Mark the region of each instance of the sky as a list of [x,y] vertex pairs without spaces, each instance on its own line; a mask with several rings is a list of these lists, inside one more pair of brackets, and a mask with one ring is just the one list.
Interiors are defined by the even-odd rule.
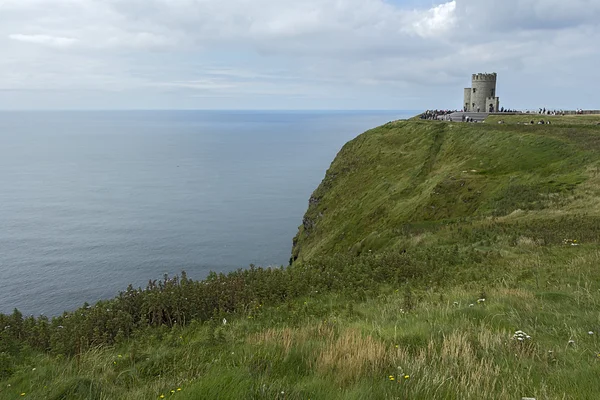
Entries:
[[0,109],[370,109],[415,110],[438,108],[461,108],[464,88],[470,86],[471,73],[497,72],[501,106],[513,108],[600,109],[600,0],[283,0],[0,0]]

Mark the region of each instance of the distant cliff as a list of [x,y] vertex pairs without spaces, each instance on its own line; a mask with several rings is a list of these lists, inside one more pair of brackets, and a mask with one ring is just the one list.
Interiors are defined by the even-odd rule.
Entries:
[[[309,206],[294,241],[291,261],[306,260],[321,254],[375,252],[382,249],[411,247],[422,241],[444,241],[446,236],[432,234],[459,220],[469,224],[484,225],[492,218],[502,218],[506,222],[546,216],[543,210],[564,214],[574,212],[577,204],[574,190],[587,179],[591,168],[596,168],[600,131],[593,120],[578,120],[571,124],[558,119],[554,125],[524,126],[515,118],[501,125],[492,120],[482,124],[447,123],[410,120],[392,122],[364,133],[345,145],[332,163],[322,182],[309,199]],[[528,216],[514,212],[524,210]]]

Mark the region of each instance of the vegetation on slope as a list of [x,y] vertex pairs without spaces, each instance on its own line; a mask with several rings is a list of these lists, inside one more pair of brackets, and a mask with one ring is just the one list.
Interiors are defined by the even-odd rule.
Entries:
[[[321,184],[311,197],[308,210],[294,242],[292,260],[309,260],[316,255],[337,252],[360,254],[366,251],[408,247],[416,240],[442,245],[455,242],[453,229],[468,223],[487,230],[501,230],[518,220],[525,223],[549,216],[552,222],[557,214],[580,219],[586,214],[585,221],[592,223],[596,203],[586,190],[597,190],[591,183],[580,186],[598,171],[598,151],[600,147],[600,127],[593,125],[572,125],[565,122],[552,125],[485,124],[466,124],[424,121],[401,121],[389,123],[363,134],[347,144],[332,164]],[[545,234],[543,239],[553,243],[561,243],[565,233],[557,232],[552,238]],[[526,215],[509,215],[517,211],[525,211]],[[579,120],[573,117],[564,117],[564,121]],[[588,117],[581,121],[593,121]]]
[[296,243],[294,264],[286,268],[240,270],[226,275],[214,274],[199,282],[183,277],[153,282],[144,290],[129,288],[118,297],[53,318],[24,318],[17,312],[0,318],[0,398],[69,399],[369,399],[510,399],[529,396],[541,399],[596,399],[600,389],[600,277],[600,248],[598,156],[600,129],[592,124],[557,123],[550,126],[524,126],[515,124],[456,124],[420,122],[394,122],[361,135],[342,150],[314,195]]

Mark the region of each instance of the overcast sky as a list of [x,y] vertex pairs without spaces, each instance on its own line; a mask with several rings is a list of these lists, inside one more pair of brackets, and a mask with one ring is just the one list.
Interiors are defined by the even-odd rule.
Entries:
[[461,108],[464,87],[470,86],[470,75],[476,72],[498,72],[498,94],[504,107],[600,108],[600,0],[458,0],[449,2],[421,0],[0,0],[0,109],[168,109],[175,108],[224,109],[390,109]]

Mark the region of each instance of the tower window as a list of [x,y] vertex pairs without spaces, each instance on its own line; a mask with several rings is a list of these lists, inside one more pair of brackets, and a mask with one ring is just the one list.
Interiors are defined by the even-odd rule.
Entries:
[[473,93],[476,93],[476,88],[473,88]]
[[492,89],[491,92],[491,97],[494,98],[495,96],[495,89]]

